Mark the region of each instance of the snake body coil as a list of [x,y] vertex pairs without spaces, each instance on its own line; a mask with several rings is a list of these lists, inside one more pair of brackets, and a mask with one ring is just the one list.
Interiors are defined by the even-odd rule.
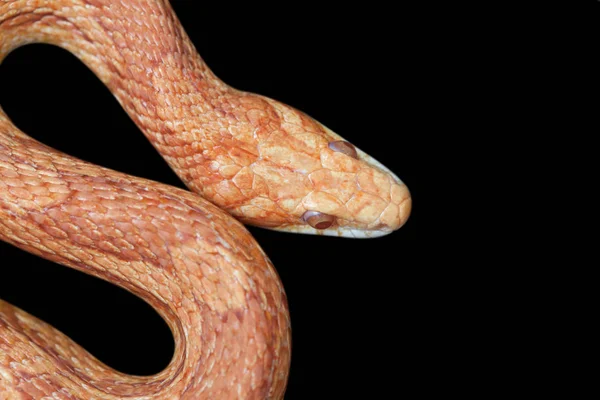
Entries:
[[86,163],[45,146],[17,130],[0,108],[0,239],[42,257],[105,279],[129,290],[151,304],[170,325],[177,347],[172,361],[164,371],[152,377],[129,376],[110,369],[52,327],[0,300],[0,399],[258,399],[283,397],[290,363],[290,321],[283,287],[272,264],[246,229],[229,214],[246,223],[284,231],[356,237],[375,237],[398,229],[408,218],[411,202],[406,186],[382,165],[306,115],[277,101],[231,88],[214,76],[195,50],[166,0],[0,0],[0,61],[15,48],[34,41],[55,44],[72,52],[98,75],[163,157],[195,194]]

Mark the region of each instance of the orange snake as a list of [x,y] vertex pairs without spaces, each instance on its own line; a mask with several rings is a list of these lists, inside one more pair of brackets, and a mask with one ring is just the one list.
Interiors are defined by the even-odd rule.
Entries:
[[128,376],[108,368],[57,330],[0,300],[0,399],[178,399],[283,398],[290,364],[290,322],[284,290],[273,266],[247,230],[230,215],[244,223],[282,231],[354,237],[376,237],[400,228],[409,216],[412,201],[405,185],[383,166],[310,117],[277,101],[231,88],[215,77],[198,55],[166,0],[0,0],[0,62],[11,50],[33,41],[53,44],[65,48],[82,60],[108,87],[148,139],[195,194],[86,163],[45,146],[20,132],[0,109],[0,238],[22,249],[120,285],[150,303],[168,323],[177,342],[173,359],[165,370],[151,377]]

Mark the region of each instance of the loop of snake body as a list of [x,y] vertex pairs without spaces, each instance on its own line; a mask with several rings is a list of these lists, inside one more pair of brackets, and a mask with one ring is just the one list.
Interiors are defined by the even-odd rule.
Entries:
[[147,377],[124,375],[103,364],[56,329],[0,300],[0,399],[282,399],[288,378],[291,350],[290,321],[284,289],[267,256],[240,222],[282,231],[353,237],[378,237],[399,228],[410,214],[411,198],[406,186],[382,165],[310,117],[278,101],[231,88],[217,78],[200,58],[166,0],[0,0],[0,63],[15,47],[34,42],[50,43],[71,51],[106,84],[129,115],[192,192],[181,190],[86,163],[45,146],[18,130],[0,108],[0,239],[42,257],[115,283],[146,300],[168,323],[177,344],[172,361],[163,372]]

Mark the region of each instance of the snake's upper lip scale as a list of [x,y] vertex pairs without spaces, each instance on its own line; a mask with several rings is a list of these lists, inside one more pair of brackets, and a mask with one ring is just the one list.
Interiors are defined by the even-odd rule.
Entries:
[[395,231],[391,229],[367,230],[350,228],[341,227],[319,230],[306,225],[297,225],[295,226],[290,226],[282,228],[271,228],[272,230],[290,233],[308,234],[315,235],[338,237],[361,239],[374,238],[385,236]]

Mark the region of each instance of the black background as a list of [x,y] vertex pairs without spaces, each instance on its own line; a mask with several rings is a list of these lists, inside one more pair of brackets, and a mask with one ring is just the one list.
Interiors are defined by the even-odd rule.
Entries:
[[[249,228],[278,269],[288,296],[293,328],[293,351],[291,371],[286,399],[326,398],[337,395],[368,394],[372,398],[392,390],[400,394],[420,381],[423,365],[422,312],[428,269],[418,262],[422,251],[416,240],[416,227],[419,223],[419,196],[417,139],[423,132],[424,107],[428,104],[428,49],[424,47],[419,15],[384,7],[324,9],[314,5],[276,6],[213,4],[206,2],[174,1],[172,5],[203,58],[218,76],[233,87],[270,96],[306,112],[390,168],[407,183],[413,195],[413,215],[403,229],[385,237],[368,240],[356,240],[288,234]],[[134,175],[184,187],[93,73],[65,50],[45,45],[30,45],[14,51],[0,66],[0,105],[20,129],[44,143],[85,160]],[[37,258],[0,242],[0,297],[59,328],[107,364],[127,373],[148,374],[160,371],[170,360],[173,345],[169,330],[156,313],[136,297],[105,282]]]

